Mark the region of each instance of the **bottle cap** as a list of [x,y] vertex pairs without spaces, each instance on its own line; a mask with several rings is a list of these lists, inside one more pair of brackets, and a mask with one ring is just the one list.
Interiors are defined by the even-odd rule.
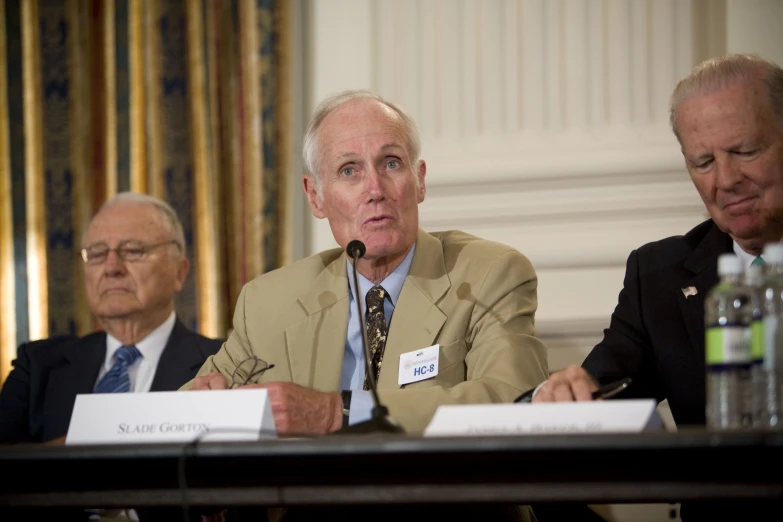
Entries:
[[724,253],[719,256],[718,261],[718,276],[737,275],[742,275],[744,270],[743,267],[742,262],[736,254],[730,253]]
[[767,264],[783,264],[783,244],[777,243],[768,243],[763,247],[762,257]]

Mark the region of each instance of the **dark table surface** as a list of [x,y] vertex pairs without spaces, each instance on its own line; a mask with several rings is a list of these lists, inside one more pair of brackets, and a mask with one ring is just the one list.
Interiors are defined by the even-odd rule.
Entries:
[[578,434],[439,438],[422,438],[400,435],[332,436],[309,439],[284,439],[253,442],[203,442],[195,444],[170,444],[87,446],[17,445],[0,448],[0,506],[176,506],[185,501],[193,505],[235,504],[274,505],[481,502],[554,502],[624,503],[719,499],[771,499],[783,497],[783,432],[749,431],[714,433],[698,429],[675,432]]

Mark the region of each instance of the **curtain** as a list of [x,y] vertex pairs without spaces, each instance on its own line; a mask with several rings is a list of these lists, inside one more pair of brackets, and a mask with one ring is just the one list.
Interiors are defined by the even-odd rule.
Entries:
[[83,335],[99,328],[89,310],[84,287],[80,241],[92,215],[106,199],[120,191],[148,193],[168,201],[178,213],[184,226],[191,273],[175,304],[179,318],[192,329],[210,337],[226,337],[237,296],[244,282],[290,261],[288,186],[289,117],[288,2],[284,0],[0,0],[0,215],[0,381],[8,374],[19,343],[64,334]]

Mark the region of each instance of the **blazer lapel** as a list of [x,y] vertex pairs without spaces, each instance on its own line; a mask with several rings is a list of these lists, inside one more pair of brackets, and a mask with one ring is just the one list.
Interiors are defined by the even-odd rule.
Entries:
[[705,296],[718,281],[717,270],[717,259],[720,254],[732,251],[732,243],[729,236],[713,225],[713,227],[685,261],[683,267],[693,275],[684,281],[681,289],[676,290],[679,294],[677,298],[689,336],[693,348],[697,351],[704,351],[704,312]]
[[193,334],[178,318],[158,362],[150,391],[175,391],[191,379],[200,368],[206,358],[206,354],[202,353],[199,343],[188,343],[187,341]]
[[100,332],[85,337],[75,342],[63,350],[63,357],[65,361],[63,365],[51,371],[47,388],[44,406],[45,421],[44,426],[46,438],[57,437],[66,434],[75,402],[76,395],[92,393],[100,368],[105,361],[106,349],[106,333]]
[[422,230],[419,230],[415,252],[411,267],[394,310],[390,326],[378,383],[380,389],[399,389],[398,380],[399,360],[401,354],[433,345],[447,317],[436,304],[451,286],[446,270],[442,246],[438,239]]
[[349,294],[347,274],[346,256],[343,254],[326,266],[316,279],[308,292],[299,297],[298,301],[306,315],[302,321],[287,328],[285,332],[287,353],[294,383],[324,391],[338,390],[341,377],[347,331]]

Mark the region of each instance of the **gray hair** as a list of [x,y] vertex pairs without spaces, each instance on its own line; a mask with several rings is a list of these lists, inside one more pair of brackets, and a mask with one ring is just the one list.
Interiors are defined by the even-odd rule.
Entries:
[[[170,204],[165,201],[150,195],[132,192],[120,192],[102,204],[96,215],[106,208],[121,203],[148,204],[154,207],[160,214],[172,235],[174,240],[179,244],[181,255],[186,257],[186,245],[184,231],[182,224],[176,212]],[[81,241],[84,247],[84,234]]]
[[780,128],[783,129],[783,70],[778,65],[755,54],[729,54],[724,56],[712,58],[704,61],[698,65],[685,77],[679,81],[670,99],[670,125],[677,139],[681,142],[677,128],[676,113],[677,109],[681,103],[693,95],[716,91],[741,82],[756,79],[760,79],[765,86],[774,112],[779,121]]
[[[314,178],[318,195],[322,195],[322,182],[318,166],[320,155],[318,139],[318,131],[324,119],[333,111],[345,103],[355,100],[365,99],[374,100],[391,109],[401,118],[405,131],[407,141],[408,151],[412,165],[416,164],[420,157],[421,148],[419,131],[415,122],[401,107],[384,99],[380,96],[367,90],[348,90],[329,97],[322,101],[315,110],[306,131],[303,142],[303,160],[306,171]],[[416,180],[418,185],[418,176]]]

